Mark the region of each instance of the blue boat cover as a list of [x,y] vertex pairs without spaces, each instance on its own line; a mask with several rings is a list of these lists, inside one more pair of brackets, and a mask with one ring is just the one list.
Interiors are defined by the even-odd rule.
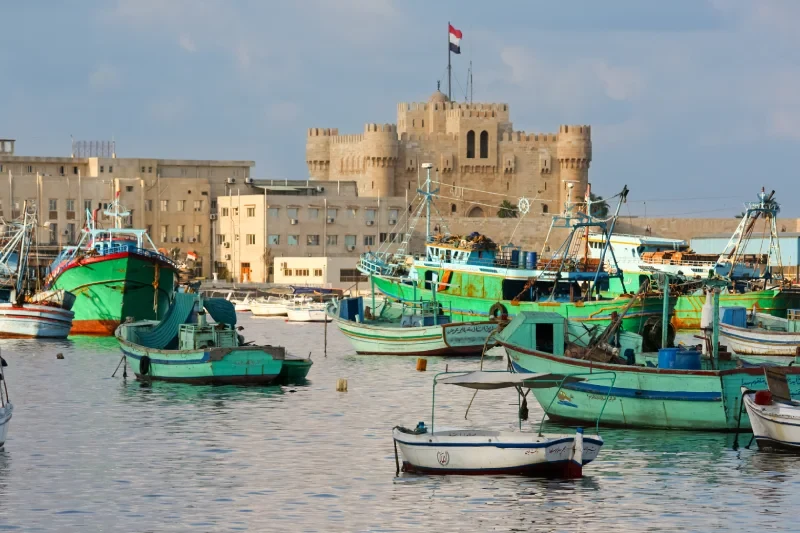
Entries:
[[336,290],[329,288],[312,287],[304,286],[297,286],[289,285],[292,290],[293,294],[333,294]]
[[160,323],[153,330],[138,332],[138,344],[155,349],[175,349],[178,345],[178,338],[179,326],[185,323],[192,313],[195,305],[196,298],[196,294],[179,293],[175,293],[174,301]]
[[235,306],[229,301],[223,298],[212,298],[208,299],[204,299],[204,306],[216,323],[217,322],[234,326],[237,321]]

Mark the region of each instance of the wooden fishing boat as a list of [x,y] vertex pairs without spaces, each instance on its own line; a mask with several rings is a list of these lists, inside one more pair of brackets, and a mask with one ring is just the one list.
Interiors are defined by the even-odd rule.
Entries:
[[743,403],[748,415],[755,439],[760,449],[784,451],[800,453],[800,402],[792,399],[785,372],[781,369],[766,368],[765,375],[768,385],[768,390],[753,391],[746,387],[741,388]]
[[[233,304],[225,299],[204,299],[198,294],[176,293],[174,302],[164,320],[160,322],[152,321],[125,322],[118,327],[115,334],[125,357],[130,359],[137,378],[144,380],[158,380],[200,384],[231,384],[264,385],[277,381],[281,375],[286,357],[285,348],[278,346],[254,346],[246,344],[235,328],[236,314]],[[310,368],[310,359],[307,365],[293,365],[293,369],[287,369],[284,375],[295,380],[304,378]],[[206,310],[217,323],[207,323]]]
[[768,313],[755,312],[748,315],[746,308],[742,307],[725,309],[719,326],[721,335],[733,351],[739,354],[754,355],[770,355],[795,357],[800,347],[800,310],[791,309],[787,311],[787,318],[776,317]]
[[[604,441],[599,435],[584,435],[582,427],[573,434],[545,434],[540,430],[534,433],[522,431],[522,418],[519,422],[520,432],[483,430],[472,428],[436,428],[434,414],[436,384],[450,384],[478,390],[515,388],[519,391],[541,387],[550,387],[560,390],[563,383],[581,381],[592,376],[561,376],[548,374],[516,373],[504,371],[477,371],[473,372],[444,372],[434,376],[430,430],[422,421],[413,430],[397,426],[393,430],[393,439],[403,458],[402,472],[443,475],[516,475],[573,478],[582,477],[582,467],[596,458]],[[517,410],[522,415],[528,408]]]
[[[697,354],[689,359],[693,365],[658,364],[659,355],[643,354],[636,349],[636,334],[626,332],[620,339],[619,353],[624,354],[625,363],[617,358],[586,358],[579,353],[568,352],[565,348],[583,344],[597,332],[587,332],[581,324],[572,323],[557,315],[548,313],[524,313],[514,318],[506,328],[495,336],[497,343],[505,348],[513,368],[521,372],[538,372],[568,374],[581,372],[612,371],[617,375],[615,385],[579,383],[566,384],[556,397],[547,389],[533,389],[537,400],[544,405],[554,401],[548,416],[555,420],[592,421],[604,406],[603,423],[614,426],[723,431],[735,430],[739,423],[737,416],[741,400],[740,387],[745,386],[753,390],[766,389],[762,366],[751,364],[732,355],[702,358]],[[800,367],[784,367],[789,378],[791,389],[795,394],[800,393]],[[606,407],[604,400],[606,393],[611,396]]]
[[387,299],[375,311],[368,307],[366,316],[363,297],[346,298],[335,304],[329,304],[328,315],[351,343],[358,354],[389,355],[453,355],[470,356],[481,355],[488,337],[497,329],[499,321],[476,322],[451,322],[451,315],[435,302],[412,302],[392,303]]

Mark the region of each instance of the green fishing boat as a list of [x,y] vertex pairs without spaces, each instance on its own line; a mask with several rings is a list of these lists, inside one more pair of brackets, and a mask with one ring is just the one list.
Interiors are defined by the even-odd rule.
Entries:
[[[537,253],[510,246],[499,247],[485,236],[475,233],[461,238],[443,234],[431,235],[428,221],[424,256],[404,256],[403,252],[413,230],[414,220],[400,250],[394,253],[378,251],[362,255],[358,268],[370,277],[373,289],[393,299],[405,302],[433,299],[432,288],[436,288],[436,300],[452,310],[453,318],[464,321],[483,321],[530,311],[550,311],[575,321],[607,325],[615,314],[624,315],[623,329],[640,332],[648,320],[659,320],[663,305],[660,296],[635,295],[638,285],[627,288],[624,294],[606,295],[610,278],[622,278],[621,268],[604,268],[605,252],[596,261],[581,255],[583,247],[579,244],[590,228],[607,236],[611,234],[621,205],[629,193],[626,187],[618,196],[619,202],[610,224],[585,214],[587,203],[568,203],[563,214],[553,216],[551,228],[569,231],[568,238],[547,258],[539,258]],[[429,176],[423,204],[429,205],[432,195]],[[615,264],[614,254],[610,252],[609,261]]]
[[116,327],[128,316],[138,320],[159,320],[169,308],[177,278],[178,267],[173,261],[159,252],[145,230],[122,228],[122,220],[131,214],[115,202],[103,213],[114,220],[114,228],[99,228],[96,224],[98,210],[87,214],[88,225],[77,246],[64,248],[51,266],[45,284],[46,290],[67,290],[76,296],[72,310],[75,313],[70,334],[112,335]]
[[[222,384],[265,385],[278,382],[297,383],[304,380],[312,364],[310,359],[293,359],[287,356],[285,348],[278,346],[256,346],[246,343],[235,327],[236,313],[233,304],[223,299],[204,299],[201,295],[178,292],[163,321],[127,321],[118,327],[115,334],[125,358],[130,362],[136,376],[140,380],[155,380],[196,384]],[[207,314],[217,323],[207,322]]]
[[[661,349],[657,355],[640,353],[641,341],[637,334],[627,333],[616,342],[616,351],[606,356],[599,352],[590,353],[588,340],[597,334],[587,332],[584,325],[573,323],[554,313],[525,313],[518,314],[503,331],[496,335],[496,342],[505,348],[512,367],[519,372],[566,373],[587,372],[613,372],[617,379],[612,383],[569,383],[556,393],[545,389],[534,389],[533,393],[552,419],[570,422],[587,423],[596,419],[602,411],[602,424],[624,427],[675,429],[710,431],[733,431],[750,426],[746,415],[741,408],[741,386],[751,390],[767,389],[763,365],[727,354],[727,358],[717,354],[704,359],[699,352],[673,348]],[[793,395],[800,394],[800,366],[781,367],[787,374]]]

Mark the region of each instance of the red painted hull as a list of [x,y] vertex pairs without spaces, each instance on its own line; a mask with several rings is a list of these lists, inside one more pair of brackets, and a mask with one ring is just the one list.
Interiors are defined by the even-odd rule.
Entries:
[[112,335],[121,322],[114,320],[79,320],[74,322],[69,334],[90,335],[98,335],[107,336]]

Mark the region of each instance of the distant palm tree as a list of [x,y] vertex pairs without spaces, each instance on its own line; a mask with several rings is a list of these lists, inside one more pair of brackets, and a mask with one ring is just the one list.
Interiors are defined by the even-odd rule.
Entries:
[[515,218],[518,216],[517,211],[517,207],[512,204],[507,200],[504,200],[501,204],[497,216],[500,218]]
[[595,195],[594,193],[590,193],[591,209],[590,215],[599,218],[607,218],[609,211],[609,207],[608,202],[604,200],[602,196]]

